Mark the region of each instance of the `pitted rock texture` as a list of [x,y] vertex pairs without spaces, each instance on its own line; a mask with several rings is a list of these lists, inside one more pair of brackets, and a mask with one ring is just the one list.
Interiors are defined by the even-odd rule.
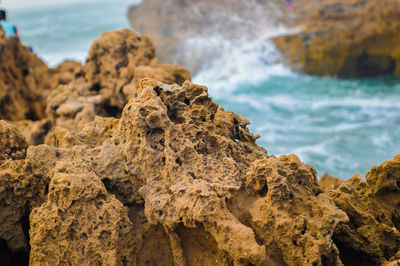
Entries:
[[284,56],[286,62],[293,66],[294,68],[309,74],[342,77],[358,77],[373,76],[385,74],[393,74],[400,78],[400,38],[398,33],[400,25],[400,6],[398,0],[384,0],[380,1],[370,0],[325,0],[321,1],[315,0],[302,0],[294,2],[300,31],[298,33],[279,37],[273,40]]
[[0,119],[0,161],[8,159],[24,159],[26,155],[26,152],[28,145],[24,137],[20,133],[15,126],[8,124],[4,121]]
[[17,120],[24,119],[37,120],[42,119],[45,115],[45,99],[44,95],[51,89],[51,85],[49,81],[49,70],[45,63],[39,59],[36,55],[32,53],[28,47],[22,45],[17,38],[6,38],[1,28],[0,31],[0,119],[11,120]]
[[350,219],[350,223],[343,223],[336,228],[334,236],[334,240],[340,251],[340,257],[345,265],[378,265],[398,260],[400,244],[400,155],[396,155],[391,161],[384,162],[381,166],[374,166],[366,175],[366,182],[359,175],[355,175],[350,179],[342,183],[336,190],[332,190],[328,193],[330,198],[334,201],[336,205],[346,213]]
[[[368,172],[366,184],[357,176],[325,194],[319,186],[314,168],[304,164],[294,155],[276,157],[270,156],[254,142],[258,137],[250,133],[246,126],[249,122],[243,117],[224,110],[208,97],[207,88],[186,82],[181,86],[164,84],[152,79],[144,79],[124,109],[120,119],[96,116],[93,121],[79,124],[75,131],[59,127],[53,134],[53,145],[29,146],[26,157],[8,158],[1,165],[1,174],[3,198],[2,213],[10,213],[0,224],[0,232],[10,248],[29,250],[26,244],[26,218],[29,213],[30,265],[79,264],[144,265],[150,264],[167,265],[248,265],[338,265],[359,260],[374,264],[395,262],[399,251],[397,210],[400,198],[398,187],[400,176],[399,156]],[[26,148],[25,144],[11,144],[6,145]],[[152,252],[156,247],[159,251],[155,256]],[[3,123],[5,128],[13,127]]]
[[[368,172],[366,181],[357,176],[334,186],[319,186],[315,169],[303,163],[294,155],[276,157],[268,155],[266,150],[256,144],[257,137],[248,130],[249,121],[244,117],[225,110],[210,99],[206,88],[184,80],[190,78],[188,71],[180,67],[160,64],[155,60],[154,48],[145,36],[140,36],[128,30],[106,33],[94,43],[87,63],[83,66],[70,62],[63,64],[65,76],[53,76],[57,85],[47,100],[48,118],[38,121],[24,120],[0,123],[0,260],[18,264],[43,265],[71,264],[76,265],[313,265],[353,265],[359,263],[366,265],[396,265],[400,258],[399,210],[400,204],[400,155]],[[31,144],[47,143],[31,146],[17,128],[21,128]]]
[[123,108],[131,97],[136,94],[137,86],[140,79],[146,77],[155,78],[163,82],[172,84],[176,83],[181,84],[186,80],[190,80],[190,73],[182,67],[157,63],[155,56],[155,49],[149,38],[145,36],[140,36],[128,29],[102,34],[100,38],[93,43],[86,63],[80,72],[75,73],[75,79],[68,83],[59,86],[48,96],[46,114],[54,126],[72,129],[82,120],[92,121],[96,115],[107,117],[120,117]]
[[328,190],[335,189],[340,186],[343,182],[345,180],[340,179],[336,177],[331,176],[326,173],[320,178],[319,183],[319,185],[322,189],[326,191]]
[[[4,122],[0,121],[0,187],[0,239],[6,241],[9,249],[15,251],[28,250],[28,236],[26,228],[29,228],[29,214],[32,208],[41,204],[47,192],[46,185],[49,180],[45,178],[39,173],[35,173],[36,169],[32,166],[32,162],[37,160],[30,160],[30,154],[27,143],[22,135],[17,131],[15,127]],[[6,259],[1,255],[1,260]],[[52,158],[47,156],[46,160]]]
[[339,253],[331,238],[336,225],[340,222],[348,222],[346,214],[334,206],[327,195],[323,194],[317,182],[315,168],[303,164],[296,155],[276,157],[272,157],[255,161],[247,171],[246,190],[239,192],[237,197],[229,200],[230,207],[239,219],[253,229],[258,237],[258,241],[263,243],[267,247],[267,252],[276,264],[281,265],[340,265]]

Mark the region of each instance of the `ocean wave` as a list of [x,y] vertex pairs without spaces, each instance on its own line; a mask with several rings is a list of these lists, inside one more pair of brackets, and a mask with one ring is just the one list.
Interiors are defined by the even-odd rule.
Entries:
[[281,63],[280,58],[280,54],[273,43],[270,38],[281,35],[287,34],[296,30],[282,27],[277,27],[268,31],[255,40],[242,39],[230,40],[223,38],[219,35],[209,36],[198,36],[188,39],[184,45],[192,47],[197,45],[199,50],[203,49],[205,53],[211,54],[209,51],[213,51],[215,55],[205,62],[201,70],[193,78],[193,82],[201,84],[206,84],[212,89],[211,93],[216,96],[237,90],[241,86],[248,84],[255,85],[259,84],[272,76],[289,76],[295,74],[288,67]]

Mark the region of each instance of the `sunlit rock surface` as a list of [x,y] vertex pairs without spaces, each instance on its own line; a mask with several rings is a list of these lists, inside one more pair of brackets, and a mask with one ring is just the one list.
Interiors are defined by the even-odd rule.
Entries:
[[295,1],[295,9],[293,13],[297,13],[299,33],[279,37],[274,39],[276,45],[282,53],[286,62],[295,68],[308,74],[341,77],[365,77],[386,74],[393,74],[400,78],[400,38],[399,34],[400,22],[400,6],[398,0],[384,0],[380,1],[370,0],[340,0],[306,1]]
[[128,29],[104,34],[93,45],[87,62],[83,67],[69,61],[63,66],[69,74],[52,90],[44,104],[48,114],[41,120],[0,121],[0,260],[23,264],[40,265],[70,264],[75,265],[334,265],[358,263],[396,265],[400,252],[399,211],[400,197],[400,156],[368,171],[366,182],[359,176],[327,186],[319,185],[315,168],[301,162],[296,155],[275,157],[256,144],[257,137],[248,130],[249,121],[244,117],[223,109],[210,98],[206,87],[191,83],[189,71],[181,67],[156,63],[154,47],[147,37],[137,35]]

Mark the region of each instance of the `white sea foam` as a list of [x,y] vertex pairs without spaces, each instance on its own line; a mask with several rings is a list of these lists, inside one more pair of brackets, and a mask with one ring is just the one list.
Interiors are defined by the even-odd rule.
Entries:
[[197,36],[187,40],[184,46],[192,46],[197,45],[201,49],[208,51],[212,50],[215,51],[215,57],[213,57],[205,64],[200,72],[193,77],[193,81],[200,84],[205,84],[214,89],[211,91],[214,96],[223,96],[236,90],[241,85],[250,84],[254,85],[264,81],[273,76],[289,76],[294,74],[291,70],[280,62],[280,55],[270,38],[298,30],[281,27],[270,29],[270,30],[255,40],[240,39],[234,40],[228,40],[223,38],[219,35],[211,36]]

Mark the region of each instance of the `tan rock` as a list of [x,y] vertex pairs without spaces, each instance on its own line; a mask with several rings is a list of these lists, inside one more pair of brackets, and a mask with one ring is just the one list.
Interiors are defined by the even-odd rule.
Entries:
[[392,161],[384,162],[381,166],[372,168],[366,175],[366,183],[360,176],[355,175],[350,179],[342,183],[338,189],[330,191],[329,195],[338,207],[348,214],[350,219],[349,223],[342,224],[335,229],[334,240],[340,251],[340,256],[344,264],[349,265],[354,263],[366,265],[379,264],[393,260],[400,249],[400,215],[399,211],[400,197],[400,155],[396,155]]
[[24,137],[19,132],[16,127],[9,124],[2,120],[0,120],[0,161],[8,159],[24,159],[26,155],[26,152],[28,145]]
[[400,38],[398,32],[400,25],[400,7],[397,0],[385,0],[381,1],[369,0],[339,0],[307,1],[295,1],[295,8],[300,10],[298,17],[300,32],[295,34],[275,38],[274,42],[282,53],[286,61],[296,69],[309,74],[342,77],[358,77],[373,76],[385,74],[394,74],[400,77]]
[[0,216],[0,238],[6,241],[9,249],[15,251],[28,250],[27,231],[23,229],[29,227],[29,214],[32,208],[40,204],[46,192],[46,181],[39,176],[34,175],[32,171],[32,165],[30,161],[25,159],[27,156],[27,143],[24,137],[17,131],[15,127],[0,120]]
[[31,230],[30,229],[31,242],[30,265],[56,265],[63,264],[86,265],[113,265],[132,264],[133,256],[131,251],[133,244],[129,237],[132,225],[127,215],[127,209],[112,195],[108,193],[100,179],[92,172],[88,172],[73,165],[60,164],[59,167],[66,167],[70,170],[64,174],[60,168],[51,179],[47,201],[38,208],[34,209],[30,216]]
[[18,38],[8,38],[3,35],[3,37],[0,36],[0,119],[11,120],[18,120],[25,119],[36,120],[44,118],[45,114],[45,100],[44,96],[51,88],[48,79],[48,67],[36,55],[32,53],[28,47],[22,45]]
[[319,183],[319,185],[323,190],[328,191],[332,189],[336,189],[345,181],[335,177],[331,176],[326,173],[320,178]]
[[[48,119],[13,121],[14,126],[0,120],[0,257],[0,261],[26,259],[28,251],[31,265],[53,265],[62,264],[85,265],[331,265],[353,264],[395,265],[399,259],[400,245],[399,219],[400,189],[400,155],[367,173],[366,182],[358,175],[342,183],[328,179],[337,189],[320,188],[314,167],[303,164],[295,155],[276,157],[268,155],[266,150],[256,144],[257,136],[248,131],[246,118],[223,109],[210,98],[206,87],[190,83],[188,70],[175,66],[158,64],[154,56],[154,48],[147,38],[126,30],[105,34],[94,44],[88,61],[83,67],[74,63],[65,63],[53,77],[53,84],[61,83],[52,92],[46,102]],[[30,146],[16,126],[30,138],[29,144],[48,143]]]
[[[54,139],[65,140],[72,139],[80,142],[66,141],[59,145],[65,148],[57,149],[44,145],[32,150],[37,154],[33,158],[41,157],[50,162],[55,161],[39,154],[56,154],[56,166],[34,160],[35,170],[51,178],[47,202],[31,213],[31,264],[55,264],[70,261],[81,263],[102,263],[121,264],[123,260],[132,261],[138,265],[150,263],[185,265],[212,265],[216,261],[222,265],[251,263],[258,265],[302,263],[307,264],[327,262],[339,263],[338,252],[331,238],[337,223],[347,221],[347,216],[334,205],[318,186],[315,170],[303,164],[294,155],[279,158],[269,157],[265,150],[255,144],[256,137],[245,128],[249,120],[218,107],[207,95],[207,88],[186,82],[183,86],[163,84],[151,79],[143,79],[137,91],[137,96],[132,98],[125,107],[120,119],[98,117],[91,123],[81,122],[78,130],[65,136],[67,129],[54,132]],[[96,229],[111,232],[115,237],[111,244],[101,242]],[[99,224],[99,214],[113,212],[118,211],[112,223],[106,219]],[[153,257],[145,249],[157,247],[162,252]],[[116,223],[126,224],[126,234],[119,233]],[[77,225],[72,233],[68,233],[72,221]],[[79,221],[76,213],[87,213]],[[113,250],[112,255],[108,255],[100,250]],[[75,248],[66,251],[72,240]],[[111,200],[108,193],[115,194],[116,201]],[[40,221],[46,220],[47,227],[42,227]],[[105,201],[110,203],[101,205],[97,202]],[[264,189],[268,182],[268,192]],[[48,254],[47,259],[40,254]],[[129,220],[125,217],[128,212]]]
[[267,252],[277,265],[340,265],[339,253],[332,239],[333,232],[338,223],[348,222],[348,218],[344,212],[334,206],[327,195],[323,193],[317,183],[316,172],[314,168],[303,164],[296,155],[290,155],[277,158],[273,157],[256,161],[251,165],[247,173],[246,190],[240,193],[237,198],[229,201],[234,214],[245,224],[253,228],[259,241],[266,246]]
[[49,96],[47,100],[47,114],[54,125],[70,129],[76,128],[80,121],[91,122],[96,115],[106,117],[120,117],[122,110],[129,98],[135,96],[137,89],[137,83],[143,77],[152,77],[164,82],[181,84],[186,80],[190,80],[190,73],[182,67],[157,63],[155,56],[155,49],[148,37],[138,35],[127,29],[106,33],[93,43],[86,63],[81,71],[74,65],[68,67],[78,73],[72,81],[56,88]]

